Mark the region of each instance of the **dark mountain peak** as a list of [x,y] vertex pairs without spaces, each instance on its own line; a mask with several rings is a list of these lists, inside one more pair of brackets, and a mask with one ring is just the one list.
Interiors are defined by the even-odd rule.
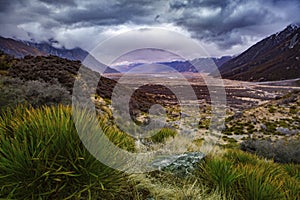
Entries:
[[299,30],[299,25],[295,24],[290,24],[287,26],[282,30],[274,34],[273,35],[277,36],[283,34],[283,35],[287,34],[291,34],[297,30],[298,28]]
[[272,35],[273,36],[269,38],[273,39],[277,39],[275,40],[279,42],[288,37],[292,34],[293,34],[299,30],[299,26],[296,24],[291,24],[289,25],[283,30]]
[[293,24],[291,24],[286,27],[290,30],[295,30],[299,28],[299,25],[295,23]]

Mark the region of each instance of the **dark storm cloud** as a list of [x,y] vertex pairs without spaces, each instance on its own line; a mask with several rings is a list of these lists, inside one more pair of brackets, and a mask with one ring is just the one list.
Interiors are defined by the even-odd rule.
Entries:
[[184,1],[176,0],[172,0],[170,1],[169,2],[170,8],[173,9],[189,8],[200,7],[200,6],[207,7],[211,7],[226,6],[226,4],[230,3],[230,1],[222,0],[224,1],[216,0],[208,0],[203,1],[195,0]]
[[38,1],[43,2],[48,4],[55,5],[60,7],[61,6],[67,6],[65,5],[70,6],[76,6],[76,4],[74,0],[58,0],[60,1],[52,0],[40,0]]
[[204,0],[200,1],[189,1],[184,3],[181,1],[170,1],[170,13],[181,13],[173,19],[175,23],[186,28],[188,30],[193,33],[194,37],[216,42],[220,47],[225,49],[237,44],[243,44],[243,36],[247,35],[246,30],[253,26],[258,26],[287,23],[297,22],[300,17],[300,10],[299,1],[273,1],[271,0],[257,1],[237,0],[239,1],[226,0],[222,1],[208,0]]
[[[49,0],[12,0],[8,1],[0,0],[0,25],[4,28],[9,26],[9,30],[13,33],[12,27],[15,26],[16,32],[20,31],[20,27],[25,27],[26,31],[33,37],[39,37],[44,39],[47,36],[55,38],[58,30],[63,27],[66,30],[83,27],[101,27],[111,27],[121,25],[150,25],[171,24],[186,29],[194,38],[215,43],[220,49],[227,49],[237,45],[246,45],[250,37],[256,37],[260,38],[279,30],[288,24],[299,21],[300,17],[300,2],[297,0],[231,0],[187,0],[183,1],[175,0],[142,1],[134,0],[104,1],[92,0],[88,1],[70,0],[55,1]],[[1,35],[6,30],[1,30]]]
[[84,7],[80,9],[76,8],[70,9],[63,13],[52,16],[56,19],[59,20],[63,23],[69,24],[80,23],[82,22],[97,25],[117,25],[122,24],[128,22],[139,24],[148,24],[153,22],[156,15],[157,6],[161,6],[159,1],[153,1],[155,2],[147,1],[127,1],[109,1],[105,2],[94,1],[90,1],[90,3],[84,5]]
[[7,3],[4,1],[0,1],[0,12],[8,10],[11,5]]
[[[55,20],[62,25],[73,25],[82,23],[82,26],[101,25],[117,25],[129,22],[135,24],[149,24],[153,23],[159,9],[160,8],[167,5],[164,1],[128,1],[124,0],[118,1],[100,1],[96,0],[90,1],[83,1],[67,0],[59,1],[45,0],[33,1],[25,0],[23,1],[13,0],[8,1],[0,0],[2,18],[0,20],[1,22],[9,20],[17,17],[22,24],[26,20],[29,22],[38,22],[42,18],[47,18],[51,21]],[[5,16],[10,16],[9,18],[5,18]]]

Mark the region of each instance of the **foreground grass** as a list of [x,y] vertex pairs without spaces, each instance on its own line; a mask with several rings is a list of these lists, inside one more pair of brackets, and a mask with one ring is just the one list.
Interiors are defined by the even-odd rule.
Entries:
[[299,165],[291,164],[277,164],[270,160],[261,159],[254,155],[238,150],[226,150],[222,156],[209,157],[204,163],[200,164],[200,169],[196,173],[200,180],[213,191],[216,190],[227,197],[235,199],[259,199],[263,200],[270,199],[298,199],[300,196],[300,183],[299,174],[300,170]]
[[[78,136],[71,117],[71,108],[63,106],[53,107],[43,107],[39,109],[28,108],[21,106],[13,110],[7,110],[3,112],[0,118],[0,197],[5,198],[28,199],[55,199],[72,198],[106,199],[118,197],[127,197],[130,192],[129,184],[126,175],[104,165],[95,159],[83,146]],[[106,131],[109,137],[113,139],[115,143],[128,150],[132,150],[134,143],[130,138],[124,139],[126,137],[120,133],[107,128]],[[117,141],[121,138],[123,142]]]
[[147,191],[149,197],[153,199],[226,199],[249,200],[297,200],[300,196],[300,181],[299,177],[300,169],[300,165],[290,164],[279,164],[269,160],[262,159],[252,154],[237,150],[222,150],[220,155],[209,155],[204,161],[200,162],[198,168],[191,174],[181,177],[165,172],[156,172],[140,175],[135,175],[133,179],[137,181],[135,187],[139,192],[143,191]]
[[[37,109],[20,106],[13,110],[8,109],[0,114],[0,198],[17,199],[246,199],[298,199],[300,195],[300,166],[296,164],[279,164],[269,160],[262,159],[252,154],[238,150],[223,150],[218,154],[208,155],[204,161],[200,162],[194,171],[184,177],[179,177],[168,172],[157,171],[149,173],[128,175],[108,167],[99,162],[85,149],[78,136],[72,120],[71,108],[67,106],[42,107]],[[109,139],[118,146],[129,151],[135,151],[134,140],[113,126],[107,126],[104,119],[100,119],[99,122]],[[157,142],[164,142],[166,137],[173,137],[176,132],[164,129],[160,134],[152,139]],[[83,111],[82,119],[90,119]]]

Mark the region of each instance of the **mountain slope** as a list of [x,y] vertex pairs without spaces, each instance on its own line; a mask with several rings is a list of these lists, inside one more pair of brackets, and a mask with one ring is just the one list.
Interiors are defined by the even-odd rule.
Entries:
[[13,56],[17,58],[22,58],[27,55],[38,56],[42,56],[51,55],[56,56],[70,60],[78,60],[82,62],[88,57],[88,62],[86,63],[87,67],[91,68],[91,69],[99,72],[103,72],[105,68],[105,73],[119,73],[118,71],[107,66],[106,66],[98,61],[86,51],[80,48],[69,49],[61,48],[56,48],[47,43],[36,43],[25,41],[19,41],[8,38],[4,38],[0,36],[0,49],[5,53]]
[[47,43],[38,43],[28,42],[24,41],[25,45],[26,43],[27,45],[35,48],[42,52],[47,52],[48,54],[56,56],[70,60],[78,60],[83,61],[89,53],[85,51],[80,48],[69,49],[61,48],[56,48]]
[[252,81],[267,81],[282,80],[296,78],[300,78],[300,44],[299,40],[300,36],[300,27],[296,25],[289,25],[282,31],[278,33],[272,35],[266,38],[254,45],[244,52],[238,56],[230,60],[222,65],[219,69],[222,76],[224,78],[239,80]]
[[11,55],[17,58],[20,58],[25,56],[26,55],[32,55],[36,56],[47,55],[47,53],[45,52],[43,52],[36,48],[29,46],[24,43],[9,38],[5,38],[0,36],[0,50],[7,54]]

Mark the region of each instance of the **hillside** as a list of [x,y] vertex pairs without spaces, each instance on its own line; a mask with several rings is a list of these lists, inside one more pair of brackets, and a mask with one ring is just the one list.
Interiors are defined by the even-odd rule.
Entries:
[[239,80],[250,81],[271,81],[298,78],[300,77],[300,44],[299,40],[300,34],[300,27],[296,25],[289,25],[282,31],[272,35],[266,38],[254,45],[244,52],[238,56],[221,65],[219,69],[221,74],[223,78]]
[[9,38],[5,38],[0,36],[0,50],[7,54],[11,55],[17,58],[22,58],[27,55],[36,56],[44,56],[51,55],[56,56],[70,60],[74,60],[74,61],[78,60],[82,62],[88,57],[89,62],[88,67],[95,71],[103,72],[105,68],[105,73],[119,73],[118,71],[107,66],[106,66],[98,61],[86,51],[80,48],[69,49],[63,48],[56,48],[47,43],[36,43],[25,41],[19,41]]
[[[91,80],[99,80],[97,88],[89,94],[94,94],[98,97],[94,100],[96,105],[103,105],[105,99],[107,100],[111,98],[112,93],[117,82],[114,80],[107,78],[92,70],[83,66],[81,62],[64,59],[56,56],[27,56],[17,59],[0,51],[0,99],[1,101],[0,106],[12,106],[26,102],[31,104],[34,106],[47,105],[51,105],[59,103],[71,104],[71,97],[75,80],[79,77],[78,72],[81,67],[84,69],[85,77],[88,77],[87,82]],[[151,89],[152,86],[146,86],[136,91],[131,98],[130,103],[130,111],[132,115],[137,115],[142,111],[147,112],[151,105],[155,104],[155,99],[164,105],[163,99],[157,98]],[[126,91],[130,92],[126,86],[120,86],[119,88],[122,92]],[[91,87],[87,87],[88,91],[92,89]],[[122,102],[122,97],[118,100]]]
[[252,108],[244,110],[245,111],[229,116],[226,120],[226,127],[223,132],[226,135],[225,138],[231,138],[236,140],[240,142],[243,140],[251,138],[254,139],[269,139],[273,141],[282,139],[289,140],[299,139],[300,129],[299,130],[300,124],[299,108],[300,102],[300,90],[295,90],[280,98],[276,99]]

